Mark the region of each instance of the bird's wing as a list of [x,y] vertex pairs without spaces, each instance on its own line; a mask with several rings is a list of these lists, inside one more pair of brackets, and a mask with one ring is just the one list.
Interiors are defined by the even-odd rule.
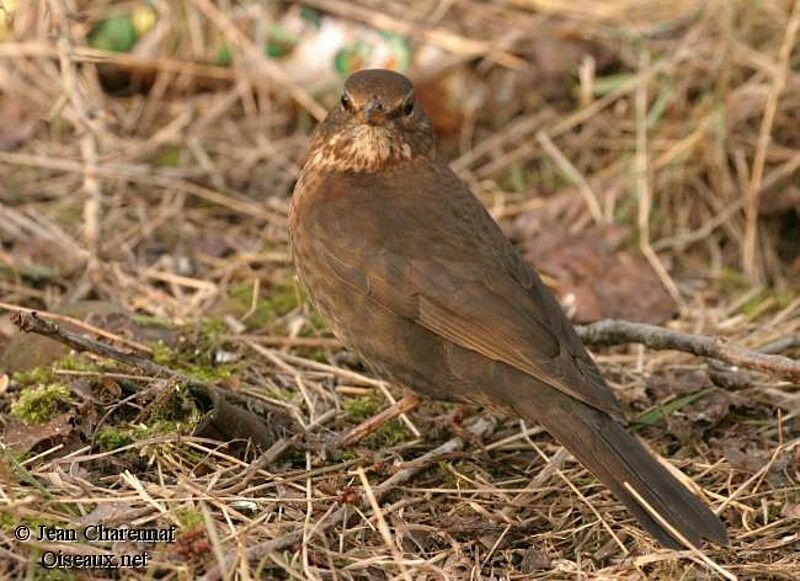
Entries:
[[621,420],[623,416],[621,408],[555,300],[536,273],[525,264],[481,204],[447,167],[431,163],[394,175],[339,175],[320,184],[320,194],[310,210],[309,223],[337,277],[353,291],[366,294],[385,308],[416,323],[455,344],[511,366]]

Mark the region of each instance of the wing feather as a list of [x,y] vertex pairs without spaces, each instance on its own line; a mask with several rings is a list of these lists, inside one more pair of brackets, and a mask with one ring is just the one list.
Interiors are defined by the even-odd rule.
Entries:
[[[480,203],[446,167],[430,164],[414,170],[413,176],[395,176],[395,180],[354,176],[347,180],[330,180],[324,195],[312,212],[315,234],[322,239],[328,261],[337,277],[354,291],[364,293],[380,305],[455,344],[511,366],[618,419],[623,419],[621,408],[555,300],[535,272],[522,260]],[[415,192],[409,193],[392,184],[405,182],[415,184]]]

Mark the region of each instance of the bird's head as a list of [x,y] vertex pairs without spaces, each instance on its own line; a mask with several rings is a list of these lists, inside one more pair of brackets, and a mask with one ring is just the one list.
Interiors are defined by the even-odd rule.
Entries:
[[434,150],[434,138],[430,123],[417,101],[413,85],[405,76],[392,71],[380,69],[369,69],[354,73],[345,82],[339,103],[329,113],[316,132],[309,151],[309,162],[323,170],[372,173],[417,159],[431,157]]

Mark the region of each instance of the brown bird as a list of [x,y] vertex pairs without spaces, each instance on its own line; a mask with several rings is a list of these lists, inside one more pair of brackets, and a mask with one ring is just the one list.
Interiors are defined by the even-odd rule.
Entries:
[[365,70],[352,74],[345,83],[340,104],[330,111],[313,136],[308,155],[293,194],[289,222],[295,267],[315,304],[340,339],[385,379],[435,399],[475,403],[541,424],[628,507],[647,531],[666,546],[680,548],[679,540],[636,497],[640,497],[671,527],[696,547],[704,539],[727,545],[725,525],[678,481],[626,429],[622,409],[550,291],[522,259],[477,198],[436,155],[430,123],[415,98],[413,84],[404,76],[387,70]]

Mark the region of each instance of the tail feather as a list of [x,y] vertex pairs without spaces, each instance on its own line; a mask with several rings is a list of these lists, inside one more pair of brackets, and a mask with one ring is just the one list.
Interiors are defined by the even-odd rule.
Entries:
[[672,527],[696,547],[705,539],[724,546],[729,544],[725,526],[719,518],[681,483],[632,435],[627,432],[622,425],[607,415],[573,399],[569,403],[569,415],[547,413],[543,418],[539,407],[538,413],[524,413],[524,409],[519,411],[525,417],[538,421],[588,469],[622,501],[642,525],[655,539],[670,548],[683,548],[682,544],[644,508],[625,486],[625,481]]

